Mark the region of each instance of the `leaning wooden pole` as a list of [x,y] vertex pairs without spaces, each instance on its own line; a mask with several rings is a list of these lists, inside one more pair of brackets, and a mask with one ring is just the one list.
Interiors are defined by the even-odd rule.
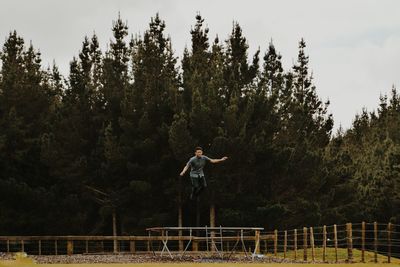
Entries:
[[254,250],[255,254],[260,254],[260,230],[256,230],[255,233],[255,248]]

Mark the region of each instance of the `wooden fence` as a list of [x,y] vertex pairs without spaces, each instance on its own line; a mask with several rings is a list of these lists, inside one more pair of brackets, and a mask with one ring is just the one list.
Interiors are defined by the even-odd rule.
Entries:
[[[65,254],[69,255],[76,254],[105,253],[151,253],[159,251],[161,247],[161,243],[166,238],[162,236],[0,236],[0,252],[27,252],[31,254],[44,255],[58,255]],[[205,250],[206,237],[186,236],[180,236],[168,236],[168,241],[173,249],[179,251],[179,242],[189,242],[191,239],[191,250],[194,252],[200,252]],[[249,251],[263,240],[271,240],[276,237],[272,235],[261,235],[259,232],[252,236],[244,236],[243,239],[246,243]],[[229,251],[229,244],[232,246],[239,238],[235,236],[225,236],[223,237],[218,237],[218,241],[221,240],[225,244],[225,248]]]
[[298,261],[319,262],[392,262],[392,258],[397,258],[396,262],[400,263],[400,225],[389,223],[387,224],[374,222],[370,223],[363,222],[361,223],[346,223],[346,224],[315,227],[305,227],[298,229],[266,232],[275,235],[271,250],[269,247],[269,243],[265,242],[261,248],[261,252],[266,255],[271,255],[275,257],[280,257],[293,259]]
[[[296,261],[313,262],[368,262],[392,262],[393,258],[400,258],[400,225],[390,223],[386,224],[374,222],[370,223],[364,222],[360,223],[349,223],[345,224],[315,227],[304,227],[299,229],[256,232],[255,234],[243,236],[246,246],[236,253],[241,253],[245,249],[252,252],[269,256],[292,259]],[[0,236],[0,252],[13,252],[24,251],[30,254],[45,255],[108,253],[153,253],[161,250],[164,236]],[[191,251],[196,252],[205,251],[206,237],[170,235],[168,239],[171,251],[180,251],[182,247],[181,242],[187,244],[191,239]],[[227,252],[232,248],[238,237],[234,236],[226,236],[219,238]]]

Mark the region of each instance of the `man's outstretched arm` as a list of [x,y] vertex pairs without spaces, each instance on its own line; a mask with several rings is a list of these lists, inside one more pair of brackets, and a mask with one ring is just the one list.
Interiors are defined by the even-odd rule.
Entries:
[[185,174],[189,167],[188,163],[186,166],[185,164],[185,166],[180,174],[180,176],[183,176]]
[[224,156],[226,157],[224,157],[220,159],[210,159],[210,162],[213,163],[219,163],[228,159],[228,157]]

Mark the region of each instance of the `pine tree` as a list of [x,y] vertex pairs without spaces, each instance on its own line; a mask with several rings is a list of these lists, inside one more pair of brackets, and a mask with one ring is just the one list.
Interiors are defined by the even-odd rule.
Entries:
[[[170,187],[176,185],[176,173],[169,164],[174,159],[168,142],[169,134],[169,128],[173,120],[173,116],[177,109],[178,88],[179,84],[178,77],[178,71],[176,67],[176,59],[173,52],[170,38],[164,35],[165,23],[157,14],[151,21],[148,28],[142,37],[133,38],[130,43],[132,54],[132,65],[133,83],[125,89],[123,98],[121,103],[122,111],[119,121],[121,126],[120,146],[123,151],[126,173],[125,179],[133,185],[149,185],[141,188],[146,188],[147,192],[140,191],[144,199],[150,195],[150,188],[153,199],[147,201],[147,205],[164,201]],[[162,214],[166,212],[165,207],[151,206],[155,214]],[[149,215],[143,209],[141,214],[134,215],[145,218]],[[163,169],[162,179],[158,170]],[[171,201],[167,202],[172,205]],[[152,218],[156,219],[157,215]]]
[[[52,98],[46,83],[47,74],[41,67],[40,53],[35,50],[31,43],[26,49],[23,39],[14,31],[10,33],[4,44],[1,54],[0,95],[0,158],[2,167],[0,171],[0,180],[4,188],[3,215],[13,217],[14,225],[2,225],[1,227],[15,233],[25,233],[35,228],[43,230],[41,220],[34,220],[33,213],[42,214],[38,209],[43,203],[38,199],[41,193],[53,184],[41,159],[41,137],[48,129],[48,121],[51,111]],[[20,197],[20,202],[16,205],[14,197],[9,195],[6,190],[11,190]],[[23,229],[26,221],[32,221],[31,228]],[[45,202],[51,200],[44,193],[43,198]],[[25,208],[30,207],[29,214]],[[43,219],[49,218],[43,214]],[[44,210],[49,206],[44,205]],[[31,206],[35,203],[39,206]]]
[[125,92],[129,86],[129,71],[128,67],[130,54],[130,49],[125,40],[128,34],[128,27],[126,23],[125,24],[119,16],[118,19],[114,22],[112,28],[114,40],[112,40],[109,46],[109,50],[107,50],[103,61],[102,80],[102,96],[103,94],[106,108],[106,120],[111,121],[115,132],[119,137],[120,133],[119,118],[121,115],[121,102]]
[[246,38],[242,34],[242,29],[238,23],[234,23],[232,32],[227,41],[226,58],[226,67],[224,75],[226,83],[226,88],[225,97],[228,104],[232,97],[241,98],[246,95],[248,90],[247,86],[252,83],[258,73],[259,65],[259,51],[258,49],[253,57],[253,61],[250,66],[248,62],[248,46]]
[[275,202],[279,197],[279,191],[276,186],[282,178],[281,165],[278,159],[280,150],[277,147],[276,138],[281,130],[281,108],[280,97],[284,94],[285,76],[281,61],[281,56],[277,52],[271,40],[267,51],[263,58],[264,59],[263,68],[259,76],[259,81],[253,96],[254,108],[252,115],[248,122],[249,134],[251,138],[251,154],[252,162],[251,167],[254,171],[254,176],[257,177],[253,186],[260,189],[258,198],[263,200],[255,204],[260,215],[261,214],[259,221],[264,216],[271,218],[271,224],[275,223],[273,218],[278,218],[285,215],[280,213],[283,208]]
[[301,209],[297,211],[299,201],[304,206],[314,210],[314,212],[304,219],[304,222],[313,223],[319,223],[321,219],[321,201],[312,196],[320,195],[310,192],[319,192],[323,186],[322,171],[323,148],[329,143],[332,126],[333,124],[332,115],[327,113],[327,107],[329,102],[323,103],[318,97],[316,93],[316,89],[312,82],[312,75],[309,74],[309,58],[305,54],[305,43],[303,39],[299,42],[299,52],[297,61],[293,67],[293,74],[291,83],[293,87],[292,91],[293,95],[288,111],[290,115],[287,122],[284,122],[289,140],[289,150],[290,152],[288,161],[288,180],[284,190],[298,192],[302,192],[302,194],[298,194],[296,199],[289,204],[297,215],[305,211]]

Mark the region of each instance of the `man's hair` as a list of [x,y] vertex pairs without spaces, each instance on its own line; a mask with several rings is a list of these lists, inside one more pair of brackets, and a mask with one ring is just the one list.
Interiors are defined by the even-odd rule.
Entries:
[[195,152],[196,151],[200,150],[203,151],[202,147],[198,146],[195,148]]

